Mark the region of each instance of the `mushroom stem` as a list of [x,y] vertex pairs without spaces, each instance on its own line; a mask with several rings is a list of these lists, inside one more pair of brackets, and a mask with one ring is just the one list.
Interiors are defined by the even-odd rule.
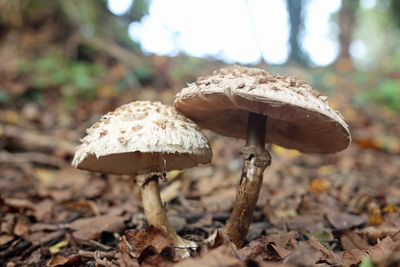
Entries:
[[196,249],[198,246],[195,242],[189,241],[182,238],[178,235],[173,227],[169,221],[166,214],[160,197],[160,192],[159,185],[158,181],[159,177],[158,175],[153,175],[142,184],[141,183],[142,200],[145,214],[149,225],[153,225],[163,230],[166,235],[172,240],[172,244],[176,249],[177,254],[184,258],[191,256],[188,248]]
[[231,215],[224,229],[225,234],[227,234],[232,242],[239,248],[242,246],[249,228],[259,195],[262,183],[264,169],[270,164],[271,158],[269,154],[265,149],[265,139],[267,116],[260,114],[250,112],[248,118],[246,143],[241,152],[244,157],[244,163],[240,183]]

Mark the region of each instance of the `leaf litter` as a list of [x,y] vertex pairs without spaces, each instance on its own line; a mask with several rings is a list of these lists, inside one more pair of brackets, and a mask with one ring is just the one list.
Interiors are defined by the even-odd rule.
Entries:
[[[400,265],[400,181],[399,177],[400,153],[398,146],[400,127],[395,122],[400,120],[399,114],[357,109],[342,97],[336,108],[344,111],[346,120],[351,126],[354,142],[347,150],[333,155],[308,155],[270,145],[273,163],[265,172],[260,197],[244,248],[237,249],[213,233],[224,225],[230,214],[241,170],[240,149],[242,141],[222,137],[206,131],[213,148],[214,158],[212,164],[170,174],[170,181],[161,185],[166,208],[172,223],[180,235],[200,243],[200,249],[193,257],[182,261],[176,258],[170,240],[158,229],[147,225],[141,204],[140,192],[129,177],[93,174],[69,167],[74,145],[84,133],[84,127],[80,127],[84,120],[95,121],[98,115],[112,109],[106,101],[94,100],[98,105],[94,111],[83,105],[74,110],[64,111],[62,124],[55,119],[58,102],[48,106],[47,116],[29,112],[29,102],[17,109],[7,111],[1,120],[0,135],[1,152],[0,161],[0,265],[13,266],[70,266],[74,265],[127,266],[348,266],[371,262],[376,266]],[[114,95],[113,105],[123,104],[125,100]],[[32,132],[32,120],[43,131]],[[139,91],[136,98],[147,98],[143,89],[143,97]],[[86,119],[74,122],[76,116]],[[40,119],[30,119],[34,115]],[[346,113],[355,115],[346,117]]]

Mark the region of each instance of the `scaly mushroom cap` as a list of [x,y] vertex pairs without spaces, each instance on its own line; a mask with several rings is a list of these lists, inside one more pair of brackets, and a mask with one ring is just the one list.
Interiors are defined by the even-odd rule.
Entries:
[[124,105],[105,115],[87,131],[87,136],[82,139],[82,144],[78,147],[73,160],[72,165],[85,170],[114,174],[141,174],[166,171],[174,169],[182,169],[194,166],[200,163],[208,163],[212,156],[207,138],[200,132],[197,125],[177,112],[174,108],[164,105],[158,102],[138,101]]
[[263,114],[268,116],[266,136],[266,142],[280,145],[287,148],[296,149],[303,152],[316,153],[333,153],[344,149],[350,144],[351,139],[348,127],[339,112],[333,110],[329,105],[326,97],[313,90],[310,86],[295,78],[271,74],[256,68],[249,68],[238,66],[221,69],[219,73],[214,72],[213,76],[201,77],[177,94],[174,105],[176,109],[196,122],[202,127],[210,129],[222,135],[239,138],[246,138],[248,112]]

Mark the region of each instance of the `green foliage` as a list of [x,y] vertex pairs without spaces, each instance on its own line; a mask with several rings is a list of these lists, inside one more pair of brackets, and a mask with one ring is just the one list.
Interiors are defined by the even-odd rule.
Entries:
[[130,11],[131,13],[130,19],[134,21],[140,21],[141,18],[148,13],[149,6],[150,4],[148,0],[135,0],[132,6]]
[[134,76],[135,76],[140,80],[144,80],[151,79],[153,76],[153,71],[151,67],[152,66],[145,65],[143,65],[137,68],[133,71]]
[[97,87],[99,86],[101,78],[105,71],[105,67],[102,65],[79,61],[72,61],[58,54],[52,54],[27,61],[20,66],[20,72],[28,74],[31,78],[31,83],[34,88],[39,90],[60,89],[64,100],[69,105],[75,102],[73,99],[80,96],[87,98],[91,98],[95,95]]
[[387,79],[383,81],[376,86],[376,88],[369,90],[364,93],[356,100],[360,103],[371,102],[384,105],[396,112],[400,112],[400,81]]
[[308,235],[309,237],[312,236],[316,238],[323,244],[327,247],[330,247],[329,242],[330,241],[332,240],[332,234],[330,232],[326,231],[321,231],[323,232],[315,232],[311,233]]
[[370,257],[368,256],[364,258],[362,262],[361,262],[359,266],[362,267],[373,267],[375,266],[372,261]]
[[11,101],[11,97],[10,96],[4,89],[0,87],[0,104],[7,104]]

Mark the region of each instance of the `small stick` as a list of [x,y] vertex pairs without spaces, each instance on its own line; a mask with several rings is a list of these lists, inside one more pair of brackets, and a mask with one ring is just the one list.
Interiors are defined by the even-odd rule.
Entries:
[[94,251],[79,250],[78,253],[81,256],[89,258],[95,258],[95,254],[97,253],[99,258],[114,258],[115,256],[115,252],[113,252],[101,251],[97,250],[93,252]]

